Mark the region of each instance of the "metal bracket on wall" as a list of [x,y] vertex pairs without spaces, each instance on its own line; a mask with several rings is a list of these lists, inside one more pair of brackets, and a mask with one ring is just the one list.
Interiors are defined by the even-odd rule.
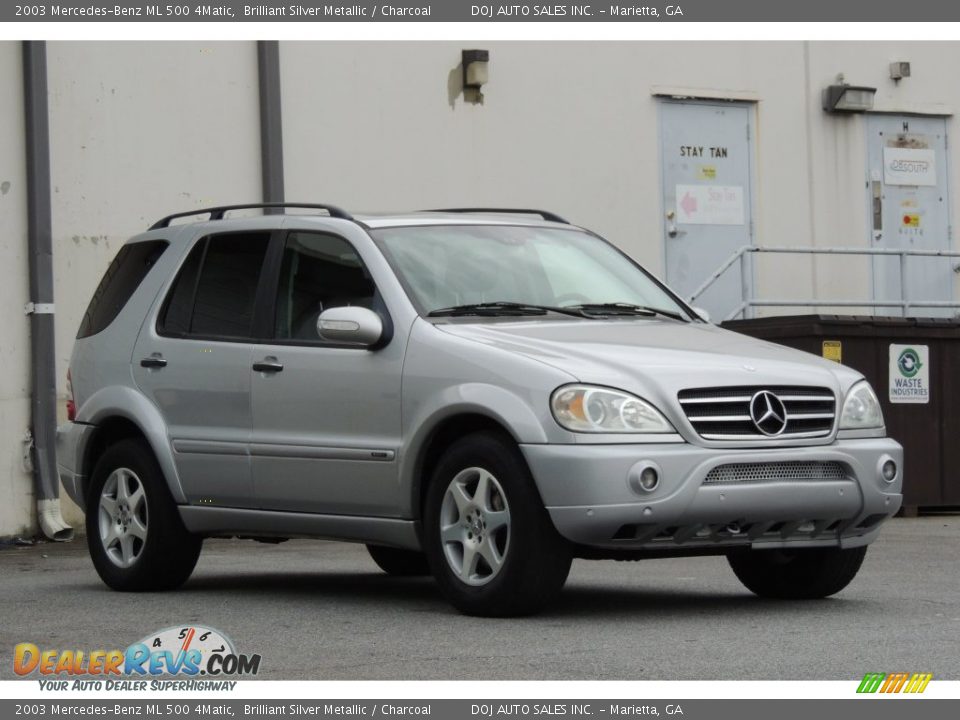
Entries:
[[55,303],[39,303],[27,302],[24,307],[24,315],[37,314],[55,314]]

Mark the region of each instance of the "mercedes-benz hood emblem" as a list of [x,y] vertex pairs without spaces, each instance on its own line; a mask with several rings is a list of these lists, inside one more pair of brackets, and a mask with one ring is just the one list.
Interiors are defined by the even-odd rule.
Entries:
[[754,394],[750,402],[750,416],[757,429],[766,436],[775,436],[780,434],[786,429],[787,421],[786,409],[782,401],[773,393],[764,389]]

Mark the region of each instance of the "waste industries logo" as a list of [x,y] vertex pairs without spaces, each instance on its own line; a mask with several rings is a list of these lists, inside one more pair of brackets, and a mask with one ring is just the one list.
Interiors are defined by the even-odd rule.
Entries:
[[916,694],[923,693],[933,677],[932,673],[912,673],[900,672],[898,673],[866,673],[856,692],[863,694],[871,694],[875,693],[890,694],[901,693]]
[[[25,677],[36,674],[48,681],[57,678],[71,678],[77,683],[80,678],[89,678],[86,684],[103,679],[107,689],[144,689],[145,682],[133,688],[125,681],[132,678],[152,679],[161,676],[169,676],[217,678],[257,675],[262,655],[238,653],[232,641],[224,633],[209,627],[185,624],[166,628],[148,635],[124,649],[77,649],[41,648],[36,643],[24,642],[15,645],[13,667],[16,676]],[[51,684],[51,689],[67,689],[67,681]],[[150,689],[165,689],[154,682]],[[80,685],[77,689],[104,689],[100,687],[90,688]],[[124,681],[111,680],[122,677]]]
[[889,380],[888,395],[890,403],[904,403],[925,404],[929,402],[930,393],[929,374],[929,348],[925,345],[904,345],[890,344],[889,349]]
[[897,362],[897,366],[901,374],[906,378],[914,378],[924,365],[917,351],[913,347],[908,347],[899,354]]

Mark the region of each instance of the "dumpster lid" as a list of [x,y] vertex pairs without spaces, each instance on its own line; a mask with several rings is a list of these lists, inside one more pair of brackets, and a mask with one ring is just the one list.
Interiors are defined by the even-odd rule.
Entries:
[[756,330],[763,331],[766,336],[781,335],[824,335],[832,332],[838,334],[903,335],[917,336],[960,337],[960,318],[908,317],[825,314],[807,314],[803,315],[775,316],[727,321],[720,326],[735,331],[745,331]]

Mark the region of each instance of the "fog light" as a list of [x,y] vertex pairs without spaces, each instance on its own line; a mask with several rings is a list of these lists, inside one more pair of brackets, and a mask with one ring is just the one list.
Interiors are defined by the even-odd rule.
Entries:
[[882,465],[881,470],[881,474],[884,480],[888,483],[892,483],[896,478],[898,469],[896,464],[893,460],[887,459]]
[[655,489],[659,482],[659,476],[655,469],[651,467],[647,467],[640,473],[640,484],[643,489],[649,492]]
[[653,461],[644,460],[635,464],[632,468],[628,476],[628,484],[633,491],[638,494],[644,494],[652,492],[659,486],[661,470]]

